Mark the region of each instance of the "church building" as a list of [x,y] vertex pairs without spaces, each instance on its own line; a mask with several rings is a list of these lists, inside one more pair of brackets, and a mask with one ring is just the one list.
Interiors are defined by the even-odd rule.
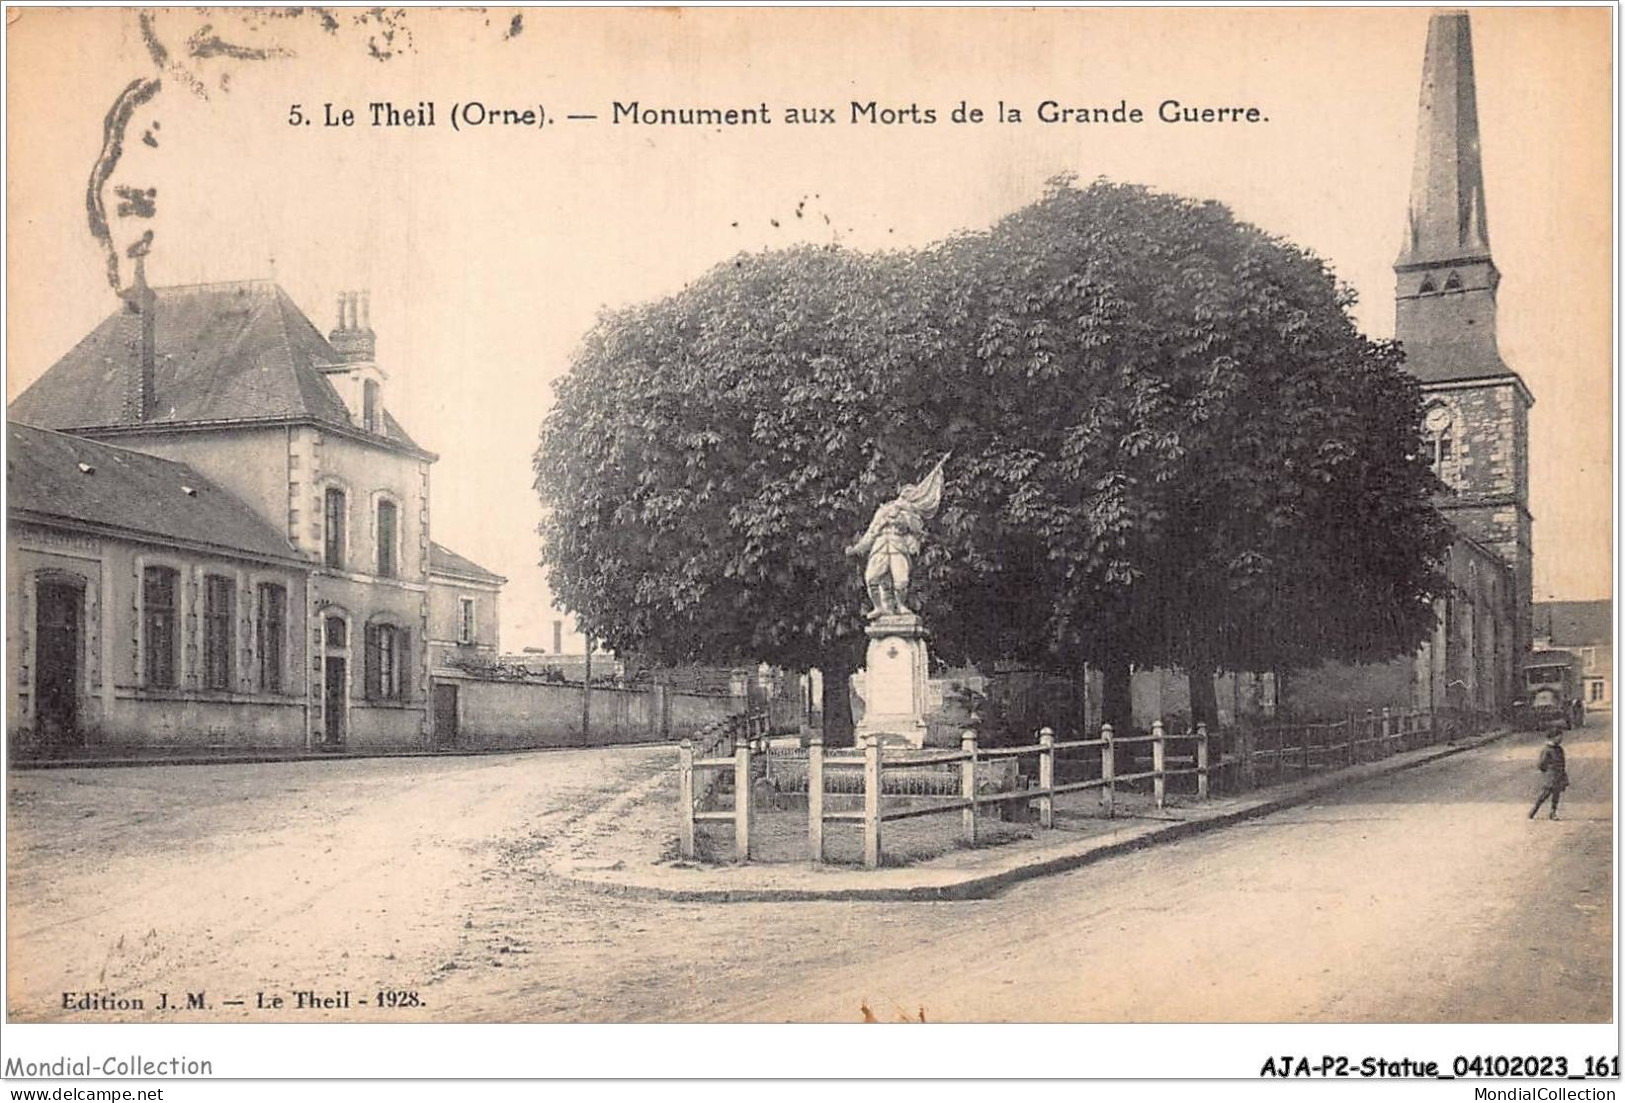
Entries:
[[1459,533],[1451,564],[1452,594],[1441,602],[1435,639],[1418,658],[1419,704],[1464,705],[1494,712],[1507,707],[1516,694],[1517,674],[1532,642],[1532,517],[1529,506],[1529,414],[1535,400],[1519,375],[1502,360],[1497,346],[1496,309],[1500,274],[1491,255],[1480,144],[1470,23],[1465,11],[1434,14],[1426,48],[1412,189],[1402,249],[1396,264],[1396,337],[1405,348],[1407,367],[1422,383],[1426,404],[1423,419],[1424,442],[1446,491],[1437,503]]
[[1444,488],[1435,503],[1457,531],[1447,565],[1450,592],[1436,600],[1436,631],[1411,662],[1310,672],[1289,683],[1289,705],[1301,715],[1328,715],[1371,707],[1461,708],[1500,713],[1518,696],[1518,674],[1532,640],[1532,567],[1528,429],[1534,398],[1520,376],[1502,360],[1497,346],[1496,311],[1500,274],[1491,255],[1469,15],[1455,10],[1432,15],[1425,51],[1412,179],[1401,249],[1395,264],[1396,337],[1423,392],[1422,445]]

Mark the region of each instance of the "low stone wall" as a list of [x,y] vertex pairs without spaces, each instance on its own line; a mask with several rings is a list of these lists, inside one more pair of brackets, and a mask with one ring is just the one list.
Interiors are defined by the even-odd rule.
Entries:
[[458,732],[450,747],[465,749],[576,747],[672,741],[685,738],[714,721],[744,711],[744,698],[669,692],[664,687],[622,688],[596,685],[591,690],[586,729],[583,725],[583,687],[579,685],[436,676],[436,681],[458,686]]

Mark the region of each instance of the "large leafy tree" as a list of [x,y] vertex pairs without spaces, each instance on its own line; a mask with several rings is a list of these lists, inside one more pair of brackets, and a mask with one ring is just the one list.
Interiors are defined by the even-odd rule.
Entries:
[[553,590],[610,646],[673,661],[764,661],[796,669],[823,668],[827,724],[850,732],[845,676],[861,661],[863,599],[857,573],[841,549],[867,522],[867,511],[906,473],[923,445],[928,375],[920,369],[943,352],[943,334],[922,322],[920,257],[903,254],[869,258],[839,248],[808,248],[736,258],[670,299],[604,316],[577,352],[542,434],[534,464],[546,518],[542,527]]
[[1008,623],[1001,648],[1069,663],[1081,660],[1104,666],[1117,691],[1108,711],[1126,712],[1127,664],[1175,664],[1191,671],[1197,712],[1210,711],[1214,669],[1295,669],[1330,659],[1374,661],[1409,653],[1432,628],[1430,597],[1444,586],[1440,561],[1451,531],[1430,502],[1438,484],[1416,453],[1419,392],[1395,348],[1363,339],[1347,315],[1353,296],[1311,255],[1235,220],[1227,208],[1101,183],[1081,190],[1059,180],[1042,200],[980,234],[945,245],[951,271],[971,274],[977,287],[965,357],[943,363],[959,408],[977,411],[974,443],[955,441],[963,461],[954,475],[966,511],[950,519],[977,559],[1006,584],[946,596],[985,606],[963,624]]
[[1039,201],[983,233],[961,236],[924,252],[870,256],[819,247],[737,258],[670,299],[604,316],[577,353],[535,455],[553,589],[613,646],[676,660],[757,660],[826,670],[826,720],[843,728],[845,674],[861,657],[861,586],[841,548],[896,485],[951,449],[947,492],[915,576],[938,652],[957,659],[1016,657],[1064,668],[1086,661],[1108,669],[1110,711],[1123,712],[1128,664],[1178,664],[1193,673],[1193,701],[1210,700],[1214,669],[1300,668],[1330,658],[1367,661],[1408,653],[1427,633],[1449,529],[1429,503],[1437,484],[1416,454],[1419,396],[1395,349],[1364,340],[1348,318],[1349,295],[1316,258],[1235,220],[1225,208],[1100,182],[1081,189],[1062,179]]

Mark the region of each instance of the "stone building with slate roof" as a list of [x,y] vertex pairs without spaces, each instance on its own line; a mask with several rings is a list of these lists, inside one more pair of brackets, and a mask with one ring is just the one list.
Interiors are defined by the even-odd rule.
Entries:
[[[282,289],[267,280],[135,290],[125,302],[11,404],[10,421],[56,432],[13,429],[29,449],[50,451],[36,441],[72,441],[185,473],[202,496],[256,520],[254,552],[302,569],[299,585],[289,587],[285,620],[298,642],[287,649],[298,665],[278,694],[299,696],[299,725],[236,723],[256,702],[228,695],[249,693],[256,665],[255,593],[245,573],[230,596],[206,569],[187,558],[173,579],[176,669],[131,667],[129,689],[150,706],[164,700],[174,707],[149,709],[150,723],[110,713],[71,738],[108,743],[228,743],[356,750],[434,747],[431,674],[430,452],[415,442],[389,412],[387,372],[378,364],[366,295],[340,295],[335,326],[325,337]],[[478,590],[494,652],[500,578],[448,552],[460,567],[457,585]],[[25,520],[16,504],[40,499],[30,480],[67,476],[46,463],[12,470],[9,542]],[[24,673],[13,664],[12,717],[27,726],[37,716]],[[139,611],[145,587],[161,576],[124,578],[114,573],[112,599]],[[162,510],[133,484],[125,500],[138,519]],[[120,645],[142,658],[156,619]],[[200,704],[240,707],[197,719]],[[87,624],[83,612],[61,607],[55,615]],[[27,634],[26,614],[7,628]]]
[[302,612],[308,599],[309,568],[277,528],[192,466],[74,436],[15,424],[8,427],[7,724],[19,750],[63,753],[104,744],[169,746],[207,744],[298,747],[307,741],[307,677]]
[[439,745],[456,746],[460,731],[465,683],[482,668],[498,662],[500,655],[500,593],[506,580],[438,543],[429,543],[429,645],[434,729]]
[[1613,650],[1612,646],[1613,624],[1612,602],[1609,598],[1589,601],[1549,601],[1536,603],[1534,607],[1534,645],[1537,650],[1566,650],[1579,656],[1583,663],[1583,696],[1587,710],[1611,709],[1612,701]]

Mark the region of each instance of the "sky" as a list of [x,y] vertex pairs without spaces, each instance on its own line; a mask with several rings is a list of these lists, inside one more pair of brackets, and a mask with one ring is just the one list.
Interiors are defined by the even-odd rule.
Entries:
[[[101,247],[86,226],[86,182],[102,148],[104,117],[131,81],[162,77],[161,90],[137,111],[117,177],[156,190],[148,278],[156,285],[274,277],[325,332],[338,290],[369,289],[389,409],[439,460],[433,470],[433,537],[510,579],[503,601],[503,649],[551,645],[552,612],[539,558],[530,458],[557,379],[599,311],[666,296],[739,252],[829,240],[862,250],[915,247],[991,223],[1037,198],[1053,175],[1102,176],[1229,204],[1242,218],[1315,251],[1358,291],[1357,322],[1372,337],[1391,336],[1393,274],[1409,187],[1427,9],[884,10],[309,10],[296,17],[246,10],[160,11],[145,34],[133,10],[8,11],[7,397],[14,397],[115,307]],[[1500,269],[1500,350],[1537,397],[1530,425],[1536,598],[1588,599],[1612,593],[1611,112],[1608,9],[1475,9],[1472,18],[1491,246]],[[768,107],[772,124],[716,128],[612,123],[615,102],[652,107]],[[1141,107],[1142,124],[1039,123],[1034,110],[1045,99],[1066,106]],[[1260,123],[1166,124],[1154,117],[1166,99],[1192,105],[1259,107]],[[470,103],[543,112],[551,124],[451,128],[452,109]],[[370,127],[373,103],[435,104],[434,127]],[[936,110],[936,124],[851,122],[851,102]],[[788,126],[790,108],[833,108],[834,124]],[[325,104],[355,112],[354,126],[324,126]],[[951,121],[960,101],[986,112],[981,124]],[[1022,123],[997,122],[999,102],[1023,111]]]

